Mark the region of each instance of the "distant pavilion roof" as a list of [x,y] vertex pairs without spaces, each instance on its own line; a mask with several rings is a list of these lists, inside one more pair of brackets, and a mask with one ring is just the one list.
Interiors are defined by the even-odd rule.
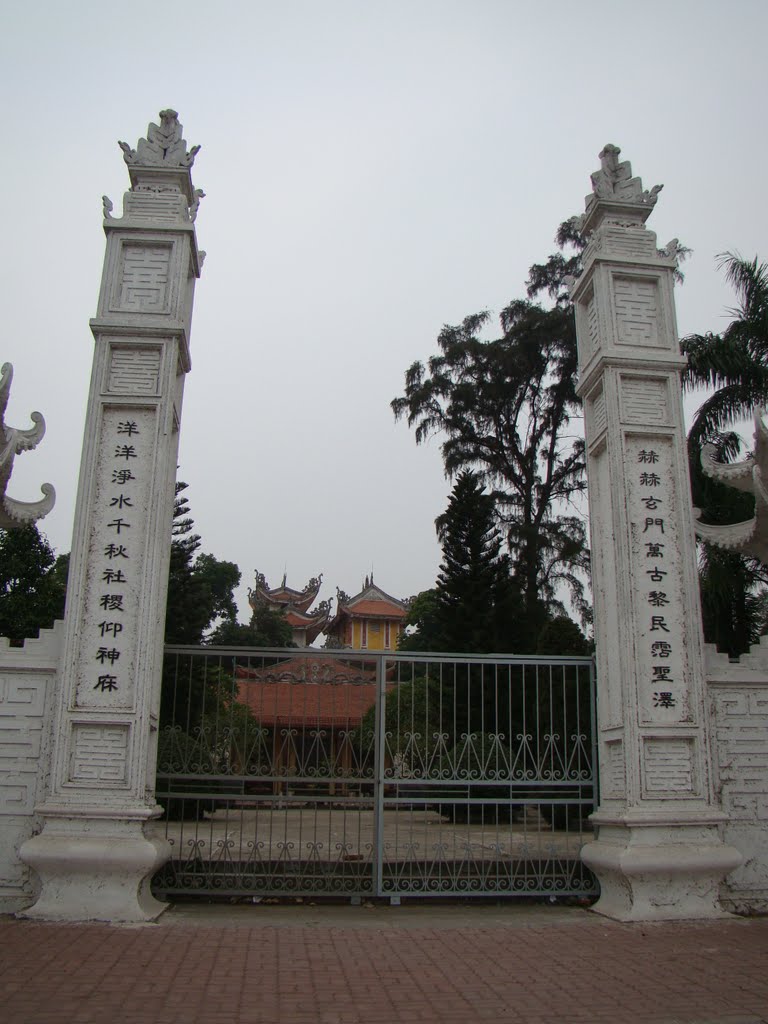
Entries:
[[287,586],[285,574],[280,586],[276,588],[270,588],[263,574],[257,571],[254,589],[250,589],[248,595],[249,602],[252,608],[260,601],[267,603],[270,607],[286,609],[291,608],[300,612],[306,612],[318,595],[322,584],[322,574],[309,580],[306,586],[300,591]]
[[376,699],[375,670],[324,657],[291,659],[263,668],[237,667],[238,699],[248,706],[260,724],[266,727],[289,726],[302,727],[355,728]]
[[343,591],[337,591],[337,607],[335,616],[329,623],[326,631],[331,633],[339,631],[345,619],[376,618],[400,621],[404,620],[408,613],[409,602],[398,599],[385,592],[375,584],[372,576],[366,578],[363,588],[359,593],[350,598]]

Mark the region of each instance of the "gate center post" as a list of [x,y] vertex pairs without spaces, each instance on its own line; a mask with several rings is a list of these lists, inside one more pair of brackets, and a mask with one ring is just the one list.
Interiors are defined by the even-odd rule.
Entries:
[[373,873],[374,895],[383,896],[384,818],[384,792],[386,709],[386,664],[384,655],[377,655],[376,660],[376,705],[375,716],[374,785],[373,789],[374,801],[373,858]]
[[39,898],[24,916],[68,920],[145,921],[157,917],[165,907],[148,890],[152,875],[171,853],[167,841],[145,836],[145,824],[162,812],[154,797],[158,718],[175,478],[184,381],[190,368],[189,337],[194,289],[205,253],[198,251],[194,223],[202,192],[192,188],[191,169],[198,146],[188,151],[175,110],[164,110],[135,149],[120,142],[131,181],[120,218],[113,217],[111,200],[104,196],[105,259],[97,315],[90,323],[95,347],[75,515],[62,654],[58,672],[51,772],[45,803],[36,809],[44,816],[44,830],[21,846],[21,858],[35,870],[42,886]]
[[660,187],[645,191],[616,146],[605,146],[579,228],[588,239],[581,275],[571,285],[579,348],[579,393],[584,401],[597,663],[600,806],[593,816],[598,838],[583,849],[583,859],[600,880],[601,896],[595,910],[621,920],[718,917],[719,886],[726,873],[740,864],[740,854],[722,841],[723,814],[713,792],[696,553],[681,394],[681,374],[685,364],[678,343],[673,290],[678,254],[676,238],[661,250],[645,224],[654,207]]

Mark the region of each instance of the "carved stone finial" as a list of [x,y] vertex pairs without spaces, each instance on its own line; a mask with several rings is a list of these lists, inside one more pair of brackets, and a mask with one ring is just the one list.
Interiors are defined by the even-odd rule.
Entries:
[[681,245],[678,238],[673,238],[662,248],[658,250],[659,257],[666,259],[674,259],[677,264],[683,261],[690,253],[689,249]]
[[190,219],[193,223],[196,219],[201,199],[205,197],[205,193],[202,189],[198,188],[193,191],[193,200],[189,208]]
[[641,178],[632,176],[630,161],[619,161],[620,148],[608,143],[600,153],[601,168],[591,175],[593,195],[587,197],[587,205],[598,199],[602,199],[651,206],[655,205],[659,193],[663,186],[658,185],[649,191],[643,190]]
[[104,219],[112,219],[112,211],[114,207],[112,202],[107,195],[102,196],[103,211],[103,215]]
[[139,139],[136,150],[121,140],[118,144],[123,151],[125,162],[131,166],[174,168],[191,168],[200,146],[194,146],[187,152],[187,142],[182,138],[183,126],[179,123],[177,111],[170,109],[160,111],[160,124],[150,123],[147,130],[147,137]]
[[51,484],[45,483],[40,488],[45,497],[37,502],[21,502],[6,496],[6,488],[11,476],[15,456],[23,451],[34,449],[45,434],[45,422],[40,412],[33,412],[29,415],[35,425],[30,430],[21,430],[5,426],[4,416],[9,397],[13,373],[13,369],[11,363],[5,363],[0,370],[0,528],[11,529],[22,527],[43,518],[53,508],[55,501],[55,490]]

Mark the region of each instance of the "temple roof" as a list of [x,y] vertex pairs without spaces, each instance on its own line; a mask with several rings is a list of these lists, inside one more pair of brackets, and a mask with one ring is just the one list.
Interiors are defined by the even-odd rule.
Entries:
[[408,614],[408,603],[396,598],[385,592],[375,584],[372,577],[366,577],[362,590],[352,597],[337,589],[337,609],[334,617],[327,627],[329,632],[338,631],[345,619],[378,618],[402,621]]
[[262,726],[277,726],[351,728],[358,726],[366,711],[376,702],[376,683],[358,684],[342,683],[333,685],[317,686],[287,682],[256,684],[242,682],[238,689],[238,699],[249,708]]
[[284,611],[284,617],[294,631],[304,630],[307,644],[312,644],[317,637],[327,626],[330,616],[330,602],[323,602],[311,613],[303,613],[292,607]]
[[257,571],[254,588],[250,589],[248,593],[249,604],[253,608],[257,602],[262,601],[271,606],[283,608],[287,611],[289,607],[300,612],[306,612],[317,596],[320,590],[322,582],[322,573],[317,577],[311,578],[305,587],[300,591],[287,586],[285,574],[280,586],[276,588],[270,588],[266,579],[263,574]]
[[293,658],[265,668],[237,667],[238,700],[247,705],[262,725],[353,728],[358,724],[367,710],[375,703],[376,695],[375,670],[361,668],[351,663],[325,657]]

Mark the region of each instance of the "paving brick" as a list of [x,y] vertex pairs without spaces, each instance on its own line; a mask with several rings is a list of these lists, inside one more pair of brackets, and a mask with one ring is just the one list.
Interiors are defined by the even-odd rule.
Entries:
[[487,1020],[536,1024],[760,1024],[768,1021],[768,919],[625,926],[582,912],[557,916],[492,912],[414,912],[361,916],[352,908],[326,917],[322,908],[314,908],[311,927],[300,913],[269,915],[254,908],[250,915],[170,910],[158,925],[139,928],[50,924],[0,918],[0,975],[4,981],[0,1017],[5,1024],[182,1024],[429,1024],[463,1024]]

